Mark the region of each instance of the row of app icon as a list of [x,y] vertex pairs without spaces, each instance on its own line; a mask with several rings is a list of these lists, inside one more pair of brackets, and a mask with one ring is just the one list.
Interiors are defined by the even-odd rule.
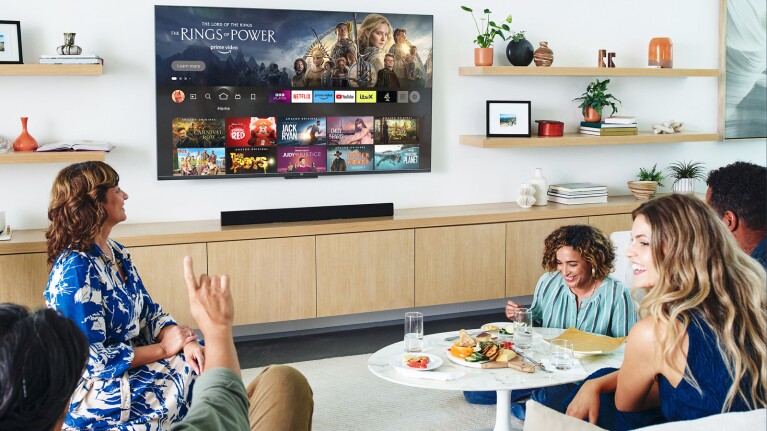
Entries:
[[[364,90],[278,90],[269,92],[269,103],[392,103],[419,103],[421,96],[418,91],[386,91]],[[239,93],[233,93],[228,90],[219,90],[218,92],[192,93],[188,96],[189,100],[198,100],[198,97],[210,101],[215,101],[243,100],[243,95]],[[182,103],[187,97],[184,91],[176,89],[172,92],[171,97],[174,102]],[[252,101],[256,101],[258,96],[254,93],[250,93],[248,98]]]

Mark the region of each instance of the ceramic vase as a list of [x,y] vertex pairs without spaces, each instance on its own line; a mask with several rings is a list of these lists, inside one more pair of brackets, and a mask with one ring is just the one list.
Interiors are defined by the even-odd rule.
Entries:
[[474,48],[474,60],[476,66],[493,66],[493,54],[494,56],[493,48]]
[[534,54],[534,50],[532,45],[527,39],[523,39],[517,42],[511,40],[507,46],[506,53],[508,61],[515,66],[527,66],[532,62]]
[[657,37],[652,39],[651,39],[648,50],[648,66],[658,66],[662,68],[673,68],[673,45],[670,38],[666,37]]
[[541,168],[536,168],[534,175],[528,182],[535,190],[535,203],[532,205],[539,206],[547,205],[548,197],[547,195],[548,187],[547,179],[543,176]]
[[534,61],[537,67],[549,67],[552,65],[554,56],[553,55],[553,51],[548,47],[548,43],[544,41],[539,43],[540,44],[539,48],[535,50],[534,55]]
[[16,139],[13,144],[14,151],[34,151],[38,148],[38,144],[34,137],[29,134],[27,130],[27,123],[28,117],[21,117],[22,128],[22,132]]
[[74,44],[74,41],[76,33],[64,33],[64,45],[58,47],[56,52],[60,55],[80,55],[82,52],[82,48]]
[[695,178],[680,178],[674,183],[672,187],[672,192],[680,194],[694,194]]
[[589,106],[584,108],[583,114],[584,118],[584,121],[588,122],[597,123],[601,121],[601,116],[596,109],[593,108]]
[[523,208],[530,208],[536,202],[536,198],[534,196],[535,192],[535,188],[529,184],[524,183],[519,187],[518,192],[519,196],[517,197],[516,201],[519,206]]

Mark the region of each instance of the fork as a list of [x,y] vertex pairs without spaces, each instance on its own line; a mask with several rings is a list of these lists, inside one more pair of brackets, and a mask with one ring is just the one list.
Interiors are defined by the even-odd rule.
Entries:
[[535,366],[540,368],[543,371],[549,373],[553,373],[553,371],[549,370],[540,362],[534,360],[534,359],[517,348],[512,346],[512,350],[526,360],[531,363]]

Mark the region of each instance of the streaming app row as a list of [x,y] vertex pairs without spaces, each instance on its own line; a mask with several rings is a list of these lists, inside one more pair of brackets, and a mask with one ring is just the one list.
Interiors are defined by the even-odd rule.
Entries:
[[[418,103],[422,97],[419,91],[386,91],[362,90],[271,90],[268,96],[269,103],[301,103],[305,104],[342,103]],[[187,94],[182,90],[176,89],[171,94],[172,100],[177,103],[182,103],[187,100],[192,101],[200,99],[220,101],[237,100],[248,98],[252,101],[258,100],[256,93],[242,94],[224,89],[213,92],[191,93]]]

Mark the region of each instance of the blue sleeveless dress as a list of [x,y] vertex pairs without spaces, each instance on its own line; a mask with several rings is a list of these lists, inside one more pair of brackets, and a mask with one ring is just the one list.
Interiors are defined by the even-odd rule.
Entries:
[[[696,419],[721,413],[727,393],[732,382],[719,349],[715,334],[703,320],[694,314],[687,331],[689,343],[685,376],[695,376],[700,391],[683,379],[675,389],[664,376],[658,375],[659,395],[661,407],[640,412],[619,412],[615,406],[614,393],[605,393],[601,395],[598,425],[603,428],[616,431],[629,430],[660,423]],[[533,394],[533,399],[551,408],[564,413],[581,386],[574,384],[560,390]],[[730,411],[745,411],[749,409],[742,399],[735,398]],[[585,380],[589,380],[614,372],[615,368],[605,368],[594,373]],[[750,383],[750,379],[744,379],[741,386],[744,390]]]

